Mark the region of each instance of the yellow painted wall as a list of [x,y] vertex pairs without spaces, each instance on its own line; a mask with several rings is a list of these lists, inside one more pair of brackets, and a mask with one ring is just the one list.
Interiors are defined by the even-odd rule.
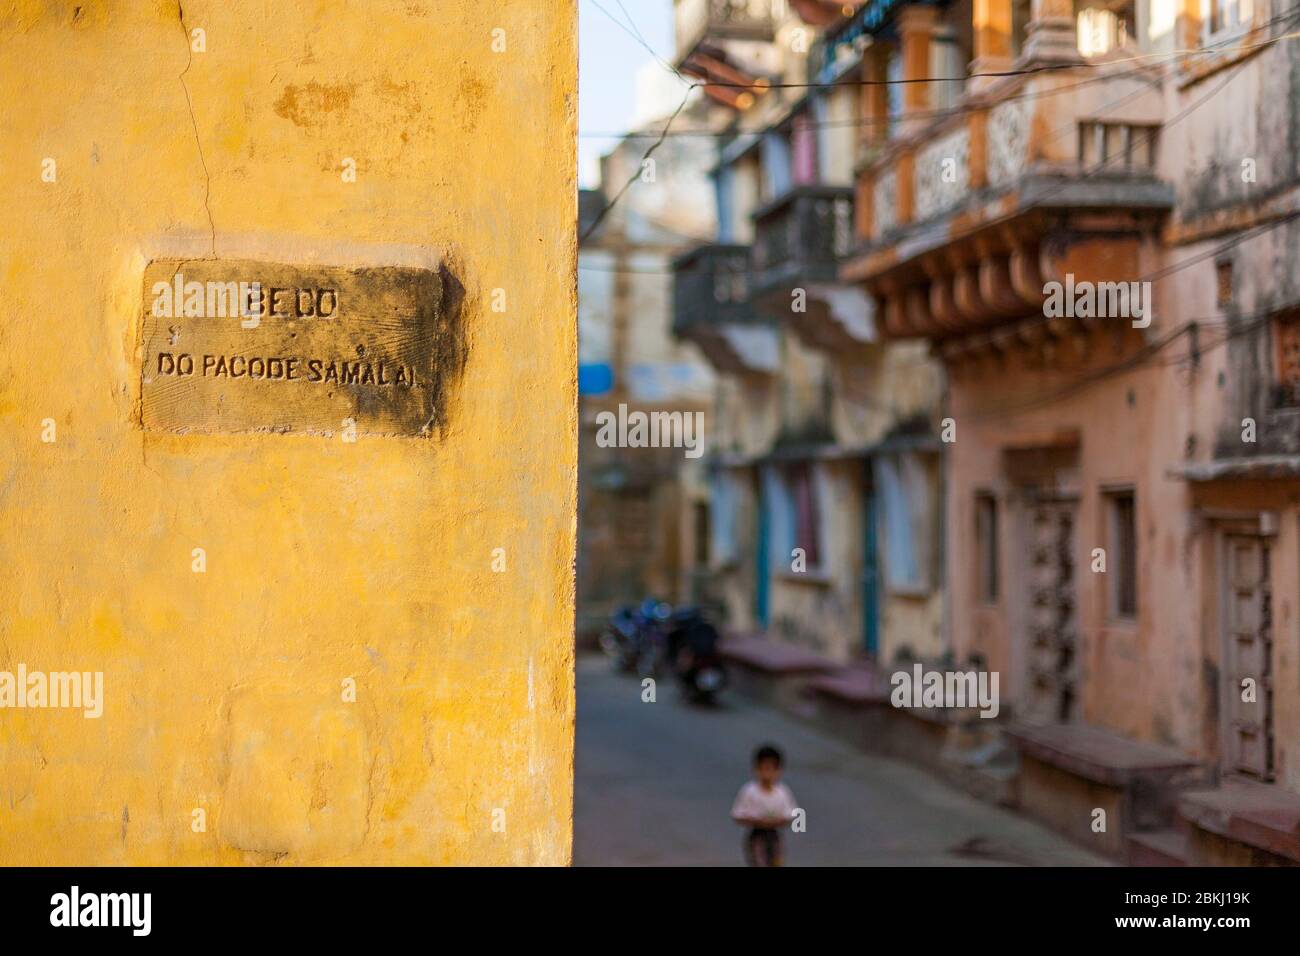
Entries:
[[[66,710],[0,709],[0,864],[568,863],[572,840],[572,622],[576,455],[575,234],[576,5],[573,0],[384,0],[280,3],[186,0],[182,25],[175,2],[17,2],[0,8],[0,488],[0,669],[104,671],[105,711],[97,721]],[[212,255],[336,265],[444,265],[464,287],[465,365],[452,381],[445,425],[430,439],[158,434],[135,425],[142,270],[150,258]],[[193,52],[186,30],[204,29],[207,52]],[[206,549],[206,573],[192,571],[192,550]],[[492,289],[505,289],[506,312],[492,312]],[[41,181],[44,158],[56,160],[56,182]],[[357,702],[342,701],[344,679],[356,679]],[[356,159],[357,182],[343,182],[342,162]],[[57,441],[42,443],[43,420],[54,419]],[[193,832],[194,809],[206,810],[206,832]],[[493,29],[504,29],[505,52],[492,52]],[[496,547],[505,548],[506,571],[492,571]]]

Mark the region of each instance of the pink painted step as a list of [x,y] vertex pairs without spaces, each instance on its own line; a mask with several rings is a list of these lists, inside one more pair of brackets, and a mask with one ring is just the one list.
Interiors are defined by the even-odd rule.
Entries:
[[1187,834],[1178,828],[1165,829],[1131,834],[1127,837],[1129,865],[1136,866],[1167,867],[1181,867],[1187,865]]

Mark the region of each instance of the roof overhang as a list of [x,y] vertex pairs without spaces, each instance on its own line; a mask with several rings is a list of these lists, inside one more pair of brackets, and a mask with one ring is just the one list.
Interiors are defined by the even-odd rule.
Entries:
[[1221,481],[1262,480],[1291,480],[1300,479],[1300,455],[1262,455],[1219,459],[1206,462],[1184,463],[1167,470],[1170,477],[1193,483],[1207,483]]

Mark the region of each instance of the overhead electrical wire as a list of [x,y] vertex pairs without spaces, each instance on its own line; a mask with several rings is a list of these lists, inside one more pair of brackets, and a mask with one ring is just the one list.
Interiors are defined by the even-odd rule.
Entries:
[[[1100,369],[1093,370],[1048,394],[1035,396],[1026,402],[978,413],[972,418],[982,420],[1014,414],[1057,401],[1108,378],[1140,367],[1152,361],[1166,348],[1189,333],[1204,327],[1209,320],[1193,319],[1185,322],[1156,341],[1146,344],[1133,355]],[[1208,250],[1157,270],[1136,281],[1157,282],[1234,247],[1300,218],[1300,209],[1251,228]],[[1197,345],[1195,359],[1183,359],[1197,361],[1237,336],[1247,334],[1277,315],[1276,309],[1256,313],[1251,321],[1243,323],[1239,319],[1227,324],[1226,331],[1213,342]],[[1208,93],[1162,124],[1162,129],[1178,123],[1222,91],[1237,75],[1246,62],[1244,58],[1230,66],[1228,76]],[[1248,44],[1241,44],[1234,51],[1261,49],[1275,45],[1281,41],[1300,37],[1300,32],[1291,32]],[[1129,59],[1170,58],[1218,51],[1213,49],[1227,40],[1201,48],[1146,55]],[[642,162],[666,139],[674,119],[680,114],[694,88],[706,84],[694,83],[656,141],[643,157]],[[1065,188],[1104,169],[1118,155],[1100,162],[1077,177],[1073,177],[1060,188]],[[1283,20],[1299,17],[1297,5],[1269,19],[1257,29],[1263,29]],[[613,201],[603,209],[598,221],[641,175],[637,174],[621,189]],[[658,270],[598,270],[656,274],[674,274]],[[988,228],[1003,220],[993,220],[973,228],[971,233]],[[1102,113],[1135,94],[1130,93],[1105,106]],[[1120,74],[1109,74],[1095,79],[1107,81],[1120,78]],[[790,86],[823,87],[829,84],[791,84]],[[1073,121],[1060,132],[1073,127]],[[1045,316],[1039,323],[1049,321]],[[592,228],[583,235],[590,235]],[[1054,139],[1059,132],[1048,138]]]
[[[1227,77],[1206,95],[1182,110],[1169,120],[1161,124],[1161,129],[1169,128],[1184,119],[1227,86],[1245,63],[1244,59],[1231,66]],[[1116,154],[1099,162],[1076,176],[1068,178],[1060,186],[1046,192],[1038,201],[1050,198],[1066,189],[1103,171],[1124,154]],[[949,237],[949,242],[954,242],[1008,221],[1016,217],[1014,211],[992,220],[972,225],[964,233]],[[1273,25],[1280,21],[1300,17],[1300,3],[1288,8],[1287,12],[1271,17],[1261,28]],[[1141,92],[1140,88],[1130,92],[1106,104],[1099,110],[1098,115],[1103,115],[1111,109]],[[1300,37],[1300,33],[1288,33],[1251,45],[1259,49],[1284,40]],[[1076,126],[1073,119],[1045,138],[1051,142]],[[633,273],[656,274],[674,274],[674,270],[625,270]],[[640,175],[639,169],[619,193],[619,199]],[[587,265],[588,270],[610,272],[625,271],[618,269],[609,269]],[[594,229],[589,228],[583,235],[588,237]],[[662,137],[647,154],[663,142]],[[753,275],[753,270],[748,270],[749,274]],[[1164,56],[1175,56],[1171,53]],[[1116,78],[1108,76],[1104,79]]]

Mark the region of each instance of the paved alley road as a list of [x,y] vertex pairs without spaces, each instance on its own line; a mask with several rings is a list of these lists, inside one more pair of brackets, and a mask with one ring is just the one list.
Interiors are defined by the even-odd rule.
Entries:
[[793,719],[730,694],[718,709],[702,709],[683,704],[671,679],[659,681],[657,703],[641,703],[639,681],[613,673],[605,658],[581,655],[577,668],[577,716],[575,865],[741,865],[741,830],[729,820],[730,801],[749,774],[748,760],[755,746],[770,741],[786,752],[786,780],[807,816],[807,833],[786,835],[788,865],[1089,865],[1103,862],[1036,824],[972,798],[907,765],[858,752]]

